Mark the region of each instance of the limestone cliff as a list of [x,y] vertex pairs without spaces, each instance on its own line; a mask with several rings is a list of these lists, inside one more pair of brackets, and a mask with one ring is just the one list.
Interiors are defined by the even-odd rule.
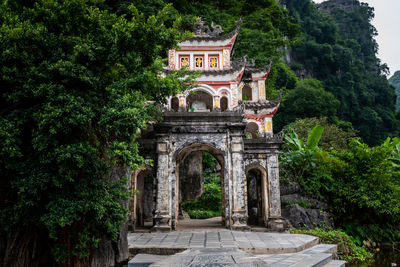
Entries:
[[395,93],[397,97],[396,106],[396,111],[400,111],[400,71],[396,71],[393,76],[389,79],[389,83],[393,86],[395,87]]
[[331,10],[335,8],[339,8],[345,10],[345,11],[349,11],[359,6],[360,6],[360,1],[356,0],[329,0],[316,5],[318,9],[325,12],[330,13]]

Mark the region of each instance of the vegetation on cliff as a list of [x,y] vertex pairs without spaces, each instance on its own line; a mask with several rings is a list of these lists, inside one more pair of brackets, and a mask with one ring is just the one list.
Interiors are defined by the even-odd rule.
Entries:
[[365,142],[371,145],[377,145],[389,136],[399,136],[399,122],[396,118],[395,107],[395,97],[393,89],[388,82],[386,76],[388,70],[386,64],[381,64],[376,55],[378,46],[374,38],[377,32],[370,22],[374,16],[373,9],[366,4],[361,4],[357,1],[347,1],[355,4],[350,8],[343,9],[335,0],[327,2],[332,8],[318,10],[314,3],[309,0],[286,0],[286,6],[301,28],[303,41],[298,45],[293,47],[290,52],[291,60],[290,65],[297,74],[304,77],[312,77],[322,81],[325,89],[333,94],[340,102],[337,115],[340,120],[351,122]]
[[396,110],[399,111],[400,111],[400,71],[396,71],[393,75],[389,80],[389,83],[393,86],[395,87],[395,93],[397,97],[396,106]]

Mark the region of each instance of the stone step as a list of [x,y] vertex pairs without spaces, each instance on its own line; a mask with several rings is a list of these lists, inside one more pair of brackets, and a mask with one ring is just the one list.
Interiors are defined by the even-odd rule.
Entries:
[[[318,244],[314,246],[296,253],[262,254],[257,254],[249,253],[248,249],[234,248],[194,248],[183,250],[173,255],[172,251],[162,251],[160,250],[152,254],[138,254],[130,261],[128,267],[147,266],[167,267],[168,266],[181,267],[189,266],[193,267],[206,265],[211,266],[215,265],[220,266],[251,266],[255,264],[258,266],[281,267],[340,267],[344,266],[345,262],[332,260],[337,252],[337,245]],[[170,254],[170,256],[160,256],[160,254]]]
[[304,266],[311,267],[318,267],[322,266],[326,264],[332,260],[332,254],[328,253],[314,253],[316,254],[311,254],[309,257],[302,260],[292,265],[289,266],[292,267],[306,267]]
[[307,249],[318,245],[319,239],[313,236],[297,234],[272,233],[250,232],[243,232],[224,230],[201,230],[197,231],[185,231],[166,233],[132,233],[128,234],[128,242],[130,255],[143,254],[155,254],[159,255],[174,254],[190,248],[237,248],[253,254],[269,254],[292,253],[301,252]]
[[345,261],[337,260],[333,260],[331,261],[325,265],[321,266],[324,267],[345,267],[345,263],[346,263]]
[[128,267],[145,267],[150,266],[150,265],[163,260],[170,256],[163,255],[147,254],[137,254],[135,257],[128,262]]
[[327,253],[336,254],[337,252],[337,245],[335,244],[319,244],[304,250],[301,252],[307,254],[323,253]]

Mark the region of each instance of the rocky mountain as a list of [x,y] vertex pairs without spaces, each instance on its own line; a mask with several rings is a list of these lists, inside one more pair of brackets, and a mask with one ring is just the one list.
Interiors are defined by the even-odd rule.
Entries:
[[393,76],[389,79],[389,83],[393,86],[395,87],[395,93],[397,97],[396,106],[396,111],[400,111],[400,71],[396,71]]
[[[301,79],[311,77],[321,81],[325,89],[333,94],[341,102],[337,114],[338,118],[343,121],[350,122],[364,141],[371,145],[378,145],[389,136],[397,136],[399,132],[399,123],[396,117],[395,108],[396,97],[386,77],[387,67],[377,56],[378,46],[375,39],[377,32],[371,22],[374,17],[374,8],[357,0],[334,0],[326,1],[320,4],[315,4],[309,0],[286,0],[285,5],[297,24],[301,26],[303,40],[296,46],[292,47],[290,52],[291,58],[290,66]],[[280,122],[278,113],[276,117],[276,125]],[[286,125],[288,121],[282,121],[281,125]]]

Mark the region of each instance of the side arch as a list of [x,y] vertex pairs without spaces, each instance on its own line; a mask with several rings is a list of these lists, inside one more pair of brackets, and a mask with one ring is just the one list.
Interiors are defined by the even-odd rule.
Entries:
[[185,94],[186,102],[192,107],[193,102],[200,102],[198,103],[202,106],[202,110],[204,107],[205,109],[204,104],[208,110],[211,111],[214,109],[215,103],[214,97],[215,91],[211,88],[204,86],[200,86],[202,87],[193,88],[195,89],[191,90]]
[[[257,162],[249,163],[245,168],[245,175],[247,192],[246,203],[248,209],[249,217],[249,223],[255,224],[255,219],[251,217],[256,215],[259,219],[256,225],[266,226],[268,221],[269,215],[269,203],[268,176],[267,171],[261,164]],[[257,197],[253,195],[258,193],[250,192],[249,188],[250,184],[255,182],[253,181],[249,181],[250,178],[256,179],[258,172],[260,176],[260,180],[257,184],[255,189],[260,191]],[[252,207],[248,204],[254,204],[254,200],[256,200],[258,204],[257,215],[252,214]],[[254,187],[254,184],[250,185]],[[253,194],[250,196],[249,194]],[[253,203],[249,202],[253,201]]]
[[191,93],[197,91],[202,91],[207,93],[211,95],[212,97],[216,92],[211,86],[204,84],[202,84],[188,91],[185,91],[185,97],[186,97]]

